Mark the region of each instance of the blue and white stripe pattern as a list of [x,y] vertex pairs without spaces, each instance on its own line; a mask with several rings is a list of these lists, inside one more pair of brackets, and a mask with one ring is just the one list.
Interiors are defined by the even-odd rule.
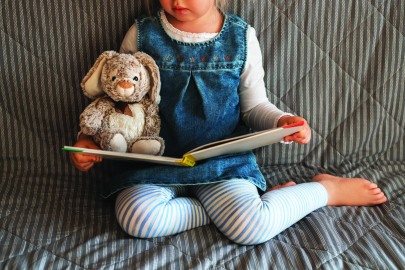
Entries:
[[262,243],[270,239],[314,210],[326,205],[328,197],[326,189],[320,183],[305,183],[268,192],[260,196],[256,187],[251,183],[242,179],[235,179],[216,184],[204,185],[190,188],[190,194],[194,193],[198,199],[179,196],[187,194],[186,187],[182,186],[167,187],[150,185],[137,185],[122,191],[118,196],[116,202],[116,213],[119,224],[128,233],[139,238],[147,238],[171,235],[207,224],[211,219],[218,229],[234,242],[241,244],[250,245]]
[[166,187],[151,185],[137,185],[126,189],[119,194],[116,200],[116,216],[121,226],[128,234],[143,238],[151,238],[151,237],[172,235],[192,228],[201,226],[209,223],[209,218],[200,202],[194,198],[186,197],[181,197],[187,189],[183,186],[176,186]]
[[97,168],[87,173],[77,172],[59,147],[76,141],[79,115],[88,102],[80,90],[80,82],[99,54],[105,50],[118,49],[127,30],[142,13],[144,1],[122,0],[92,1],[34,0],[30,1],[1,1],[0,8],[0,105],[0,269],[189,269],[405,269],[405,106],[405,0],[361,1],[267,0],[229,0],[229,10],[243,17],[255,28],[262,48],[269,98],[281,109],[307,118],[313,129],[313,141],[308,145],[275,145],[255,151],[264,175],[274,185],[290,180],[306,182],[319,172],[348,177],[362,177],[377,183],[389,197],[389,203],[372,207],[321,207],[262,245],[242,246],[232,243],[211,224],[168,237],[152,239],[133,238],[118,227],[110,201],[100,198],[104,179],[112,167],[105,161]]

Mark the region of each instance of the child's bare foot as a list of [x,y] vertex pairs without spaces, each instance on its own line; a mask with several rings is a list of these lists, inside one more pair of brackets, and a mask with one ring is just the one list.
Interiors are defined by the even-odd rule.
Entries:
[[290,186],[292,186],[296,185],[296,183],[292,181],[289,181],[289,182],[279,185],[274,186],[267,189],[266,192],[282,188]]
[[387,198],[381,190],[376,184],[369,181],[365,179],[357,178],[346,178],[336,177],[331,175],[325,174],[321,174],[314,177],[313,181],[321,183],[327,190],[329,195],[328,202],[328,206],[369,206],[374,205],[381,204],[387,201]]

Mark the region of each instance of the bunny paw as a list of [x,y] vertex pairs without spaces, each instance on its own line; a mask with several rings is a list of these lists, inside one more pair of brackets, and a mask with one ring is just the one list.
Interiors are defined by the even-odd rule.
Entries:
[[110,141],[110,146],[112,151],[121,152],[126,152],[127,150],[127,143],[124,137],[120,134],[115,134]]
[[163,151],[163,141],[156,139],[140,139],[134,143],[131,149],[131,152],[134,153],[144,154],[151,155],[161,155]]

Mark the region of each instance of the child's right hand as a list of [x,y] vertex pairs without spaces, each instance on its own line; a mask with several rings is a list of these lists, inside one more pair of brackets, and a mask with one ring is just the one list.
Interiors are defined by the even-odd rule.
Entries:
[[[89,170],[94,164],[102,161],[102,158],[97,156],[88,155],[84,155],[79,153],[71,152],[70,155],[71,160],[74,166],[79,170],[84,172]],[[100,149],[100,147],[98,147],[90,136],[84,135],[82,134],[74,145],[74,147],[86,148],[93,149]]]

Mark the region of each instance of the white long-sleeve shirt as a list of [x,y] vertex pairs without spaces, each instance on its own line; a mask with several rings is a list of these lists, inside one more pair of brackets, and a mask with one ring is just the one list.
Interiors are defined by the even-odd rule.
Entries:
[[[292,115],[282,111],[269,101],[266,94],[266,90],[264,80],[264,72],[262,60],[262,56],[259,42],[256,36],[256,32],[254,28],[249,25],[247,33],[247,57],[244,69],[241,75],[240,81],[240,85],[238,90],[240,99],[242,118],[245,123],[254,130],[262,130],[276,127],[279,119],[285,115]],[[218,33],[190,33],[179,30],[169,23],[163,11],[160,11],[164,29],[171,38],[181,41],[190,43],[197,42],[204,42],[215,38]],[[120,53],[133,53],[137,51],[137,35],[138,33],[136,24],[133,24],[126,34],[120,48]]]

